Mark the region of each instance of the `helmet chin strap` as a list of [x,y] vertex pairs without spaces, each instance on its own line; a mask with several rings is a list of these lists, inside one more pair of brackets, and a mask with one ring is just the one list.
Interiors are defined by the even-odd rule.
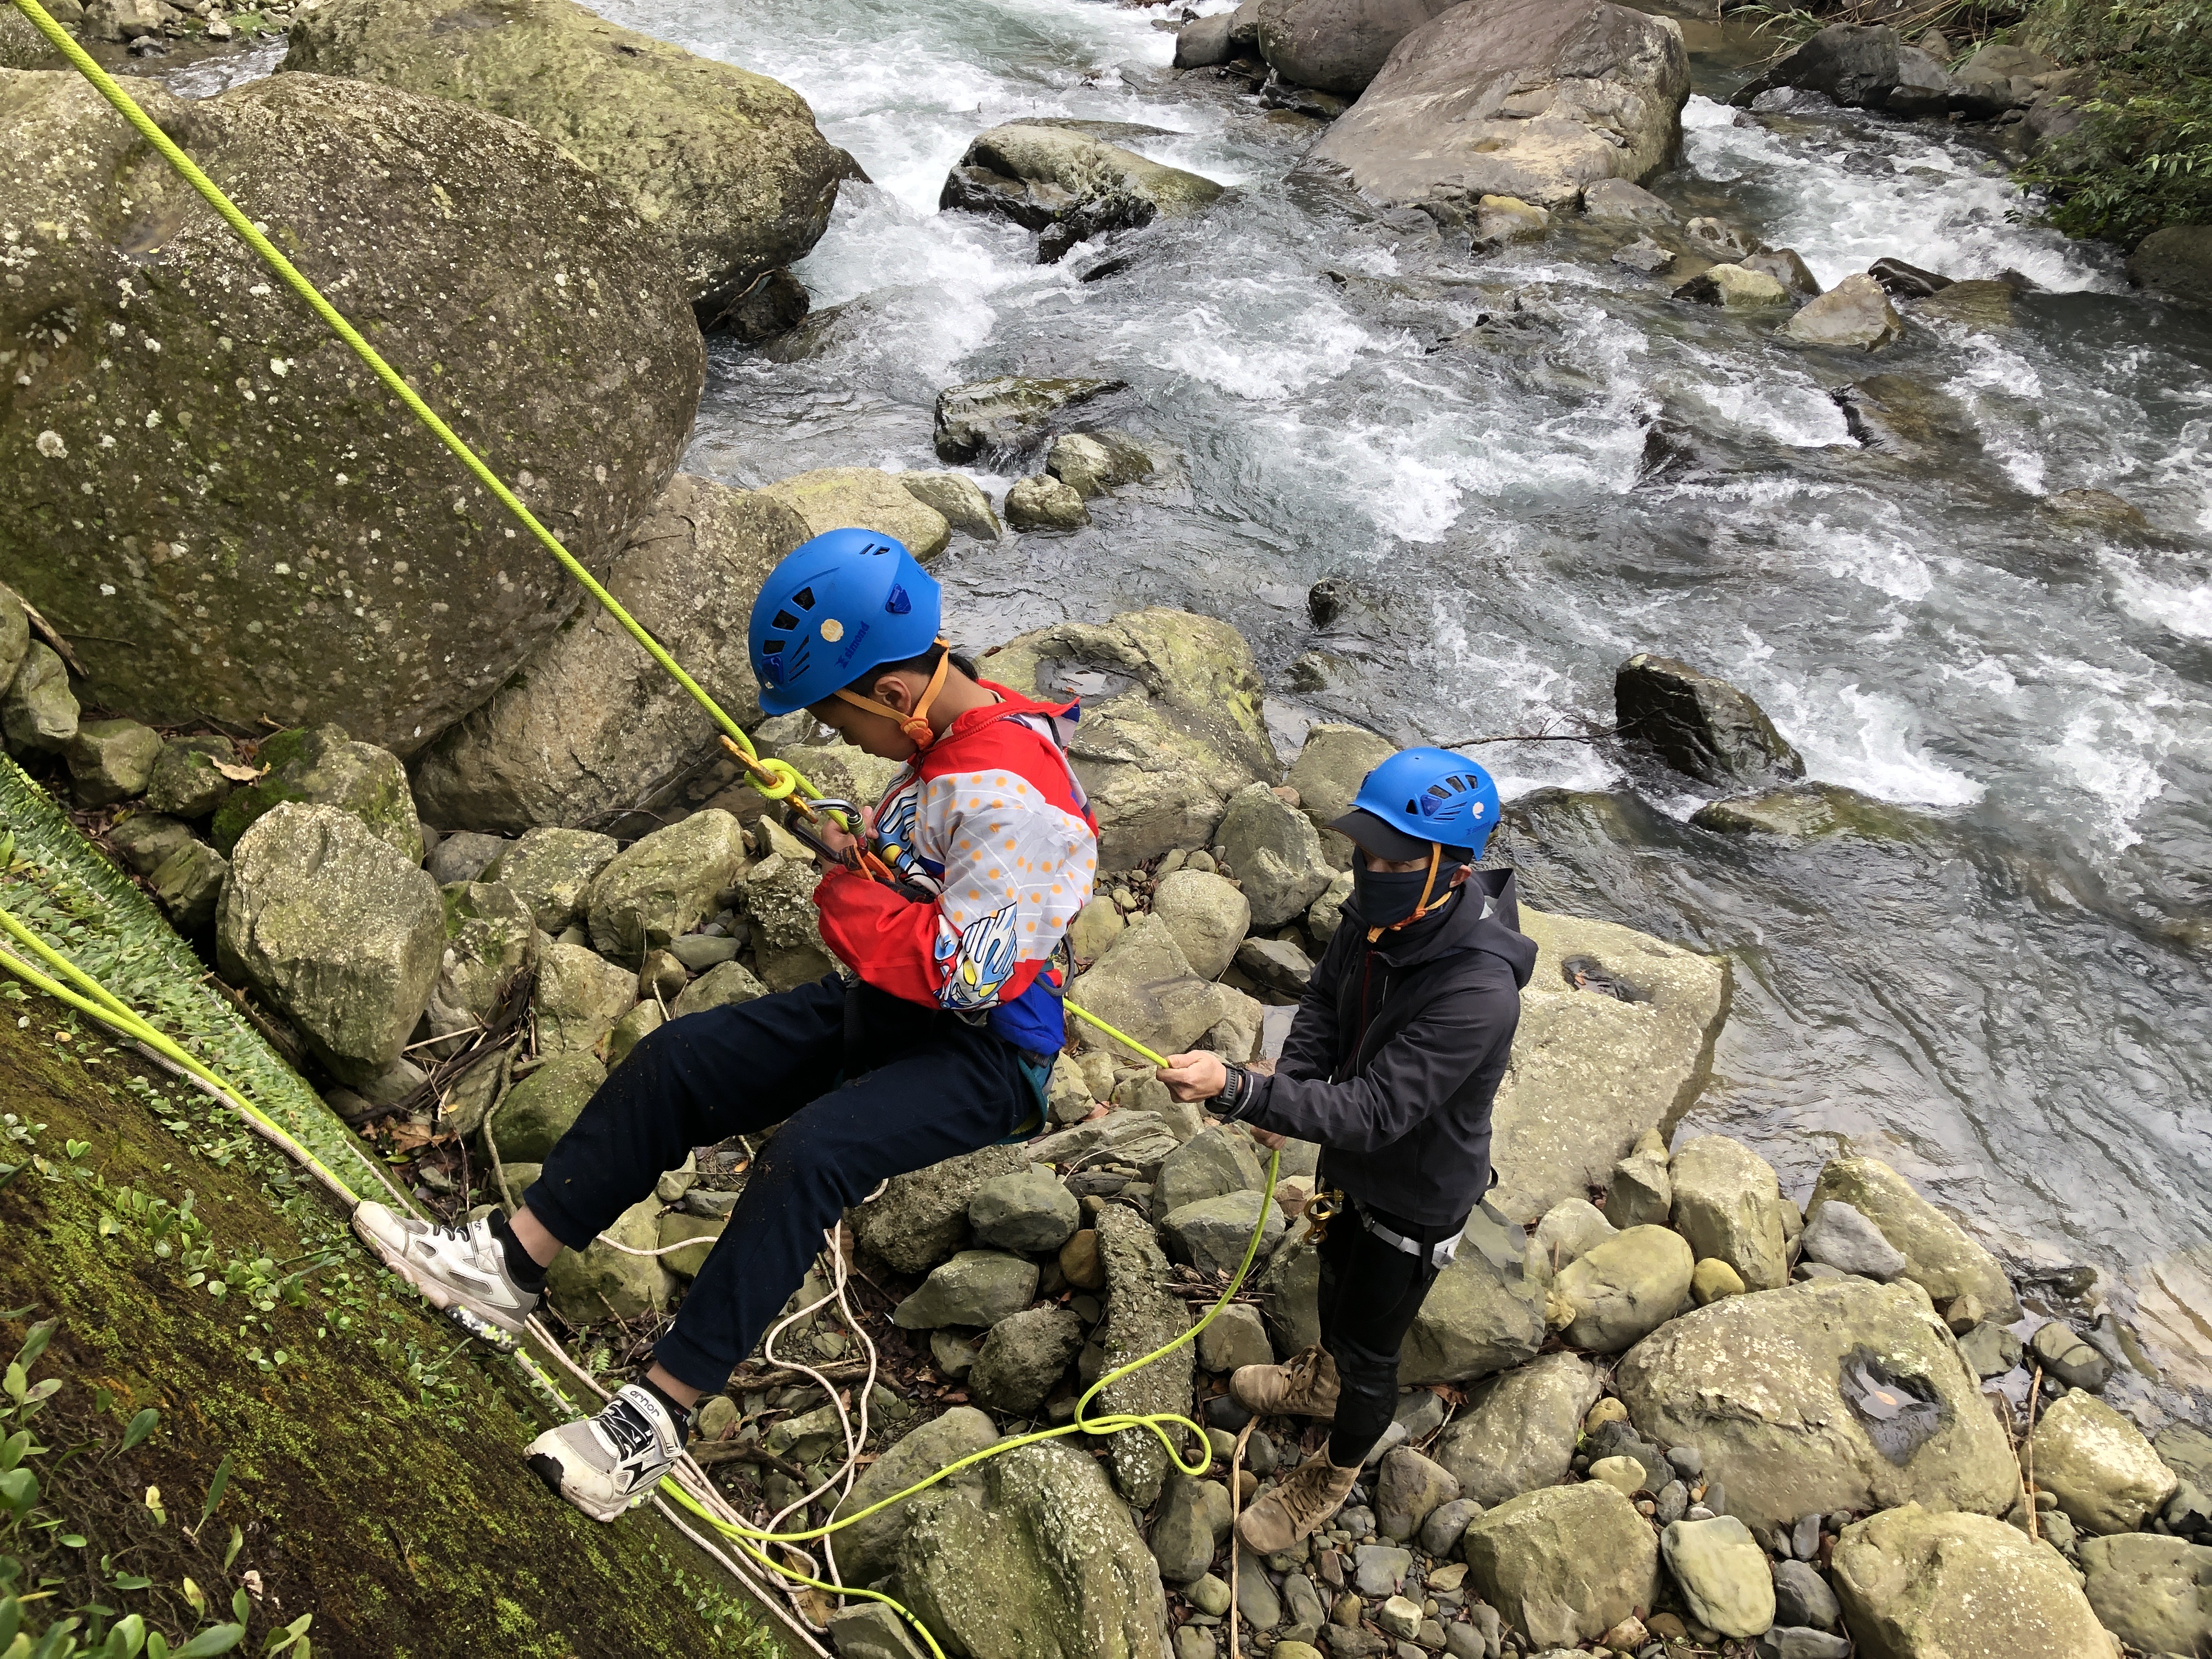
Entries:
[[834,693],[836,697],[870,713],[892,720],[919,751],[927,750],[936,739],[936,734],[927,718],[929,708],[944,685],[951,658],[945,639],[934,641],[942,652],[926,688],[910,714],[904,714],[879,701],[841,688]]
[[1368,928],[1367,939],[1371,945],[1382,933],[1407,927],[1422,919],[1431,909],[1430,900],[1440,867],[1441,845],[1431,842],[1427,872],[1419,901],[1413,912],[1407,916],[1395,923]]

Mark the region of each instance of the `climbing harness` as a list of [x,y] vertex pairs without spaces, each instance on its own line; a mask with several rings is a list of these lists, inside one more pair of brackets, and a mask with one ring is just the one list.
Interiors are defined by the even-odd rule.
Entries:
[[[830,801],[787,762],[759,757],[744,731],[527,508],[489,467],[149,116],[35,0],[13,0],[15,7],[228,226],[367,366],[401,403],[708,714],[757,793],[769,800],[787,799],[808,823],[849,805]],[[777,1545],[813,1566],[799,1546],[830,1536],[992,1456],[1074,1434],[1103,1436],[1142,1431],[1152,1433],[1179,1472],[1195,1478],[1212,1468],[1212,1450],[1201,1425],[1179,1413],[1111,1413],[1092,1419],[1090,1405],[1115,1383],[1199,1338],[1235,1296],[1249,1273],[1262,1239],[1267,1206],[1262,1206],[1236,1273],[1205,1315],[1174,1340],[1104,1374],[1079,1398],[1070,1423],[1001,1440],[861,1510],[813,1528],[778,1532],[776,1525],[836,1485],[836,1476],[757,1528],[741,1520],[688,1453],[663,1480],[654,1501],[672,1524],[743,1582],[750,1577],[726,1553],[677,1518],[671,1504],[690,1513],[749,1558],[784,1580],[834,1596],[883,1601],[908,1621],[936,1659],[946,1659],[935,1637],[911,1611],[887,1594],[830,1583],[769,1553]],[[101,986],[97,981],[0,907],[0,928],[46,965],[51,973],[0,945],[0,969],[127,1036],[221,1102],[313,1175],[349,1210],[362,1202],[359,1195],[238,1090]],[[1074,1003],[1062,1003],[1068,1011],[1155,1066],[1165,1067],[1165,1058]],[[605,1393],[533,1317],[526,1328],[563,1368],[603,1399]],[[513,1352],[548,1398],[568,1405],[558,1386],[526,1349]],[[832,1297],[854,1329],[859,1324],[843,1304],[844,1264],[839,1247]],[[1185,1429],[1199,1449],[1194,1460],[1184,1459],[1170,1429]],[[1279,1149],[1270,1158],[1266,1190],[1273,1192],[1281,1164]],[[862,1395],[860,1443],[845,1423],[848,1446],[866,1441],[866,1395]],[[844,1422],[845,1407],[826,1379],[817,1377]],[[941,660],[916,719],[943,680]],[[413,1206],[377,1171],[404,1211]],[[763,684],[761,700],[765,708],[774,693]],[[855,1461],[848,1456],[843,1474],[849,1481]],[[889,879],[878,860],[872,878]]]

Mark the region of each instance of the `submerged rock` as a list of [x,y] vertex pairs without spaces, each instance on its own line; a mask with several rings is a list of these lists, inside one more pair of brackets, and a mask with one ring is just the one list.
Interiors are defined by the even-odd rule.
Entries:
[[[79,77],[55,75],[14,81],[0,177],[0,219],[58,228],[20,270],[0,344],[31,380],[0,416],[0,538],[13,549],[9,580],[78,647],[95,702],[158,725],[206,718],[251,726],[264,715],[307,727],[337,720],[354,736],[408,756],[485,698],[574,608],[581,594],[556,565],[503,531],[504,515],[429,432],[395,414],[351,351],[303,320],[298,301]],[[137,94],[155,119],[190,132],[193,157],[218,179],[252,179],[252,211],[294,239],[294,257],[395,363],[445,367],[435,397],[459,434],[502,470],[578,558],[599,569],[673,467],[692,422],[703,374],[703,349],[666,246],[613,187],[528,128],[458,102],[297,72],[262,79],[189,104],[145,82]],[[91,404],[58,391],[80,376],[82,346],[55,355],[25,331],[66,305],[78,340],[127,338]],[[104,514],[76,530],[88,494]]]
[[1027,447],[1040,434],[1056,414],[1125,386],[1121,380],[1097,378],[1030,379],[1010,376],[946,387],[939,393],[934,408],[933,446],[940,459],[961,463]]
[[1907,1503],[1844,1528],[1833,1555],[1832,1577],[1845,1623],[1860,1652],[1872,1659],[2117,1659],[2115,1645],[2099,1624],[2071,1570],[2057,1551],[1997,1520],[1974,1514],[1932,1513],[1917,1503]]
[[1468,0],[1405,35],[1356,106],[1322,136],[1314,159],[1344,167],[1364,195],[1394,204],[1437,204],[1471,219],[1482,195],[1511,196],[1547,208],[1571,204],[1590,184],[1614,177],[1640,183],[1669,161],[1680,142],[1680,112],[1689,91],[1687,61],[1679,24],[1597,0]]
[[1926,832],[1931,822],[1921,815],[1838,785],[1810,781],[1751,796],[1736,797],[1710,803],[1693,814],[1690,822],[1700,828],[1724,834],[1762,834],[1804,840],[1847,833],[1871,840],[1903,841],[1916,839]]
[[1875,351],[1894,343],[1903,333],[1903,321],[1878,283],[1863,272],[1845,276],[1832,290],[1813,300],[1793,314],[1778,332],[1797,344]]
[[1617,720],[1625,739],[1648,744],[1673,768],[1702,781],[1717,784],[1802,777],[1804,762],[1752,698],[1734,685],[1680,661],[1650,653],[1637,653],[1616,672],[1614,691]]
[[538,130],[609,182],[640,218],[665,235],[680,265],[685,293],[703,324],[712,322],[767,273],[803,258],[826,229],[840,179],[854,172],[852,160],[823,139],[804,99],[775,80],[618,26],[570,0],[319,0],[299,11],[283,69],[374,81],[411,93],[469,104]]
[[1143,137],[1147,130],[1119,128],[1115,123],[1009,123],[975,137],[945,181],[939,207],[994,215],[1040,232],[1039,261],[1057,260],[1074,244],[1109,231],[1143,226],[1158,216],[1180,217],[1196,212],[1220,197],[1222,186],[1198,175],[1147,159],[1106,140],[1117,136]]

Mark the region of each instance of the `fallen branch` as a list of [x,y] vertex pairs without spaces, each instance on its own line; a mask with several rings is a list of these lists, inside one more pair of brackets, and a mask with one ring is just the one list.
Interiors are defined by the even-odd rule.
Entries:
[[[739,1392],[788,1387],[814,1382],[814,1378],[795,1369],[781,1368],[754,1373],[733,1375],[725,1390]],[[825,1364],[814,1369],[823,1376],[833,1382],[848,1382],[863,1379],[869,1370],[864,1360]]]
[[71,674],[82,681],[88,678],[82,664],[74,653],[66,639],[47,622],[28,601],[16,594],[16,601],[32,625],[62,659]]

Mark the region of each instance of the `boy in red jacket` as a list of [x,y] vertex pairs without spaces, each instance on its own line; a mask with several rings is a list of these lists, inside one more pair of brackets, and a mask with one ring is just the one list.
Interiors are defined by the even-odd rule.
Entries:
[[816,890],[823,939],[854,974],[671,1021],[647,1037],[609,1078],[550,1154],[514,1216],[438,1229],[369,1203],[359,1206],[355,1226],[385,1261],[441,1307],[458,1307],[509,1332],[525,1323],[560,1250],[586,1247],[693,1148],[778,1126],[647,1371],[596,1416],[542,1434],[526,1454],[548,1486],[599,1520],[611,1520],[647,1494],[683,1449],[697,1400],[720,1390],[798,1286],[827,1229],[881,1181],[1004,1139],[1041,1119],[1044,1080],[1061,1043],[1066,929],[1090,896],[1097,860],[1096,823],[1064,752],[1075,705],[1044,705],[982,680],[939,639],[939,586],[892,538],[848,529],[813,538],[778,565],[753,607],[750,644],[763,708],[774,714],[805,708],[865,751],[907,764],[867,823],[872,854],[896,885],[863,874],[853,838],[831,827],[822,836],[836,858]]

